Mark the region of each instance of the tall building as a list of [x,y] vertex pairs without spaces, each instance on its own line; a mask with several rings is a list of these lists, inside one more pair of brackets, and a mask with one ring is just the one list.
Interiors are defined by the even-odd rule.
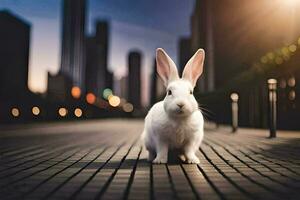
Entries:
[[28,67],[29,55],[30,33],[30,25],[26,22],[18,17],[9,12],[4,10],[5,11],[0,11],[0,22],[1,26],[0,31],[0,91],[0,97],[14,97],[19,95],[23,93],[28,90],[27,84],[28,80]]
[[156,59],[154,59],[153,66],[153,71],[151,77],[152,77],[151,80],[151,87],[150,100],[150,104],[153,105],[156,103],[157,99],[157,72]]
[[62,37],[62,46],[61,69],[61,73],[66,76],[67,76],[72,80],[72,84],[81,87],[83,90],[84,86],[84,66],[85,58],[84,54],[85,28],[85,20],[86,0],[63,0],[63,17],[62,30],[63,28]]
[[47,87],[47,98],[52,101],[65,102],[71,99],[72,80],[68,77],[60,73],[59,73],[55,75],[51,75],[48,71],[48,77],[47,82],[48,80]]
[[114,88],[114,73],[109,71],[106,73],[105,81],[106,79],[105,86],[107,88],[109,88],[113,90]]
[[125,76],[121,78],[120,81],[120,96],[124,98],[127,98],[128,96],[128,78],[129,77]]
[[265,0],[241,0],[237,1],[227,0],[220,1],[216,0],[196,0],[194,11],[191,20],[191,30],[192,50],[194,51],[199,48],[205,48],[206,54],[204,73],[204,83],[200,82],[200,88],[203,84],[203,91],[208,91],[222,87],[240,73],[250,68],[254,61],[258,60],[264,55],[269,52],[291,43],[299,37],[300,28],[299,24],[300,12],[296,12],[300,9],[300,4],[295,2],[293,6],[289,6],[286,2],[276,2]]
[[231,123],[230,94],[232,91],[239,93],[239,125],[246,126],[268,128],[268,111],[269,99],[267,87],[267,81],[270,77],[278,80],[277,100],[278,128],[283,129],[299,129],[300,102],[298,97],[300,91],[297,84],[300,79],[300,56],[299,51],[300,39],[300,28],[299,24],[300,12],[296,11],[300,9],[300,4],[295,1],[287,3],[282,1],[254,0],[250,1],[244,0],[235,1],[227,0],[220,1],[214,0],[197,0],[192,18],[192,49],[203,48],[206,50],[206,62],[204,72],[207,77],[206,70],[209,69],[208,63],[213,63],[213,78],[215,82],[215,87],[219,91],[202,96],[200,100],[206,108],[216,115],[210,117],[214,117],[220,123]]
[[92,92],[98,96],[99,94],[100,96],[104,88],[112,88],[111,74],[108,70],[108,47],[109,31],[108,22],[104,21],[98,21],[96,24],[96,32],[94,36],[87,37],[86,42],[86,69],[85,74],[86,92]]
[[108,69],[108,64],[109,38],[109,23],[106,21],[98,21],[96,27],[96,43],[99,44],[100,48],[100,54],[102,55],[97,55],[101,57],[101,67],[103,68],[104,72],[105,84],[105,88],[109,88],[113,89],[113,75]]
[[204,68],[204,72],[198,82],[197,87],[201,92],[206,92],[215,90],[215,75],[214,70],[215,72],[214,53],[214,29],[213,22],[212,1],[208,0],[197,0],[195,6],[194,11],[191,18],[191,50],[192,54],[200,48],[204,48],[206,53]]
[[136,51],[132,51],[134,52],[130,52],[128,58],[128,99],[130,103],[132,103],[135,108],[140,108],[141,106],[141,53]]
[[180,38],[179,43],[179,56],[178,54],[179,60],[179,74],[181,77],[184,68],[186,64],[191,57],[192,56],[191,45],[191,39],[187,37],[183,37],[185,38]]

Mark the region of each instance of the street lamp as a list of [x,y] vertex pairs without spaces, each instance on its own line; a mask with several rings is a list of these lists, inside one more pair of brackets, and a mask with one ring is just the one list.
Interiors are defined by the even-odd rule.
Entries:
[[237,131],[238,125],[238,101],[239,97],[237,93],[232,93],[230,96],[230,97],[232,101],[231,105],[232,109],[232,131],[233,133]]
[[276,133],[277,115],[277,96],[276,92],[277,88],[277,80],[275,79],[268,79],[267,84],[268,82],[269,98],[269,120],[270,138],[274,138],[276,137]]

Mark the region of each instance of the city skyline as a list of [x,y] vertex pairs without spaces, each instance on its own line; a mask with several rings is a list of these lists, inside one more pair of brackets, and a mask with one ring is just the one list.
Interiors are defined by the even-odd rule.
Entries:
[[[11,115],[18,119],[21,113],[20,120],[30,120],[35,119],[30,110],[36,107],[43,110],[45,119],[58,119],[67,115],[68,110],[73,110],[75,118],[83,116],[89,118],[95,117],[114,116],[110,111],[115,111],[120,115],[132,112],[132,116],[142,116],[153,103],[162,97],[165,89],[160,87],[157,75],[153,73],[155,64],[152,59],[151,67],[147,67],[147,58],[152,57],[157,44],[150,39],[152,33],[147,33],[136,24],[128,30],[118,26],[118,34],[125,36],[118,40],[112,40],[111,21],[97,18],[93,25],[94,32],[87,34],[82,32],[86,23],[79,23],[85,15],[73,15],[83,10],[81,6],[74,6],[79,2],[85,2],[85,0],[63,0],[70,6],[64,7],[62,47],[62,64],[67,63],[56,75],[48,73],[48,89],[46,94],[33,94],[27,89],[28,57],[29,44],[32,38],[32,30],[33,24],[11,11],[2,11],[2,25],[6,28],[1,30],[3,44],[2,49],[3,71],[2,75],[5,80],[0,89],[11,91],[15,95],[24,95],[20,98],[7,98],[7,92],[2,94],[2,101],[6,110],[3,114],[9,120]],[[179,63],[179,72],[196,49],[205,48],[206,56],[203,76],[199,80],[194,92],[198,102],[212,113],[207,115],[208,119],[215,120],[221,123],[230,123],[230,110],[223,107],[219,102],[229,104],[229,97],[232,92],[241,95],[240,109],[243,113],[240,117],[240,124],[247,126],[265,127],[267,120],[267,96],[266,83],[268,79],[277,79],[280,87],[278,100],[281,106],[278,110],[281,116],[291,116],[299,114],[299,63],[300,29],[296,26],[294,20],[287,20],[286,15],[292,19],[296,19],[298,15],[288,15],[297,7],[283,7],[281,12],[265,12],[265,2],[257,0],[246,5],[242,2],[238,2],[227,8],[226,1],[222,2],[206,0],[197,0],[190,21],[191,36],[181,35],[175,43],[177,56],[173,56],[171,51],[167,48],[163,47],[171,56],[174,61]],[[22,34],[13,27],[18,24],[10,22],[22,22],[30,27],[26,34],[27,47],[23,47],[14,37],[21,38]],[[113,46],[118,47],[118,51],[127,54],[123,57],[126,63],[118,66],[114,72],[117,77],[110,71],[111,63],[107,63],[109,56],[114,62],[123,59],[120,55],[116,56],[111,49]],[[295,121],[282,118],[278,123],[280,127],[289,128],[298,127]],[[145,48],[133,48],[126,51],[127,46],[123,44],[125,38],[132,43],[141,45]],[[18,76],[26,77],[16,79],[22,81],[25,89],[15,89],[15,81],[10,78]],[[241,8],[239,18],[233,19],[229,17],[233,10],[237,7]],[[248,7],[257,8],[259,12],[248,11],[251,14],[244,14]],[[275,9],[282,4],[274,4],[268,3],[269,7]],[[130,32],[138,32],[142,39],[136,37]],[[77,81],[81,79],[86,80],[83,85],[79,85]],[[84,64],[80,66],[81,60],[89,59]],[[17,67],[24,67],[25,71],[21,72]],[[126,72],[122,75],[118,74],[122,69]],[[222,10],[216,5],[225,5]],[[146,52],[151,48],[151,57]],[[166,36],[164,42],[172,40]],[[24,64],[13,64],[20,60]],[[271,29],[264,24],[272,24]],[[240,25],[236,24],[236,20],[240,21]],[[61,107],[64,111],[58,113]],[[110,45],[114,41],[117,45]],[[229,47],[230,51],[223,51]],[[10,21],[4,16],[9,16]]]
[[[95,21],[98,19],[108,19],[111,25],[111,33],[109,59],[109,63],[108,67],[115,72],[115,77],[120,78],[126,74],[127,64],[127,55],[130,50],[140,50],[143,54],[142,66],[143,70],[143,88],[149,90],[150,83],[149,83],[152,70],[154,53],[155,48],[160,47],[164,47],[168,51],[175,61],[177,61],[177,41],[179,36],[189,34],[189,19],[194,2],[191,0],[185,5],[179,2],[177,6],[170,6],[167,10],[172,17],[177,17],[176,21],[179,25],[167,21],[166,15],[162,18],[161,10],[166,9],[170,2],[165,2],[155,7],[156,4],[147,2],[143,4],[139,4],[133,7],[130,12],[125,13],[121,10],[127,6],[122,4],[114,7],[113,2],[98,2],[90,0],[87,7],[87,28],[86,35],[91,35],[94,31]],[[61,44],[61,36],[62,2],[59,0],[51,1],[46,1],[42,3],[35,3],[5,0],[0,3],[0,9],[8,9],[14,14],[29,22],[32,26],[30,47],[29,76],[28,86],[34,92],[44,92],[46,89],[46,80],[48,71],[52,74],[56,74],[59,70],[60,66]],[[178,13],[176,8],[183,5],[187,8]],[[146,11],[150,4],[153,9],[153,13]],[[146,13],[138,20],[135,18],[142,13]],[[143,102],[147,101],[148,95],[143,97]],[[153,19],[149,20],[149,16],[153,14]],[[47,29],[43,28],[47,23]],[[43,8],[43,12],[39,11]],[[162,21],[159,23],[155,22]]]

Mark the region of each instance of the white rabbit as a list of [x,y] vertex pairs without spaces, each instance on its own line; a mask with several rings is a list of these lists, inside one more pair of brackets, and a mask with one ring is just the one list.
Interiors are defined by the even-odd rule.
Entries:
[[195,154],[199,148],[202,141],[204,132],[203,127],[204,123],[203,116],[193,95],[193,90],[199,77],[202,73],[205,54],[203,49],[199,49],[188,62],[185,67],[183,73],[182,78],[179,78],[177,69],[175,64],[163,49],[159,48],[156,51],[157,72],[162,79],[166,88],[167,94],[163,101],[156,103],[149,111],[145,119],[145,124],[142,138],[145,146],[149,153],[148,160],[154,163],[167,163],[168,159],[168,149],[176,149],[182,152],[181,158],[188,163],[198,163],[200,162],[198,158]]

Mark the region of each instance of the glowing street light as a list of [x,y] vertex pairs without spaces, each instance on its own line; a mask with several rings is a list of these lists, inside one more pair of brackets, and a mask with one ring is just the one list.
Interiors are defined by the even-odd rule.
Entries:
[[134,109],[132,104],[130,103],[125,103],[123,106],[123,110],[128,113],[132,112],[133,110]]
[[33,107],[32,108],[32,113],[33,115],[38,116],[40,114],[40,110],[39,107],[35,106]]
[[20,112],[18,108],[12,108],[11,111],[12,116],[15,117],[19,117],[20,116]]
[[113,93],[111,89],[109,88],[107,88],[103,90],[103,97],[104,99],[108,99],[110,95],[114,94]]
[[77,99],[80,98],[81,94],[81,89],[79,87],[75,86],[73,88],[72,86],[71,93],[72,97]]
[[86,96],[86,101],[90,104],[94,104],[96,100],[96,96],[92,93],[88,93]]
[[74,115],[79,118],[80,117],[81,117],[83,113],[81,109],[80,108],[76,108],[74,111]]
[[68,111],[66,108],[62,107],[60,109],[59,107],[58,113],[61,117],[65,117],[67,115]]
[[117,96],[113,96],[109,98],[109,103],[112,107],[116,107],[119,106],[121,101],[119,97]]

